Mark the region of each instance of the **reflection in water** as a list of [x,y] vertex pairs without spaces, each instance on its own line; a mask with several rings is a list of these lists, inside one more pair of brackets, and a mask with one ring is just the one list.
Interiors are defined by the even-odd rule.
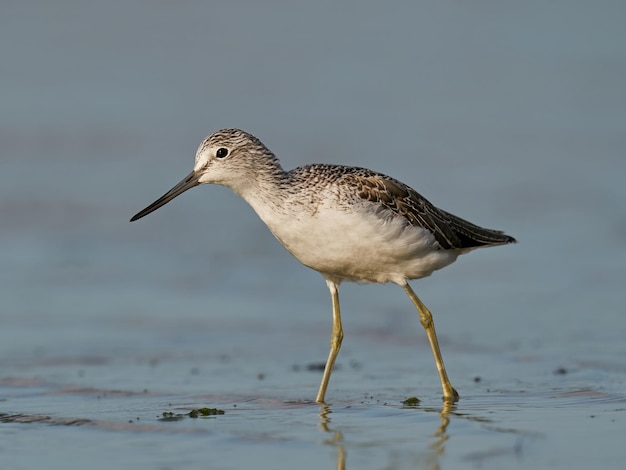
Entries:
[[329,426],[331,420],[329,416],[332,412],[327,404],[320,405],[321,411],[319,416],[321,417],[320,426],[324,432],[332,434],[332,438],[323,442],[326,444],[332,445],[336,447],[338,451],[336,468],[339,470],[345,470],[346,453],[343,444],[343,436],[341,432],[332,430]]
[[[439,414],[441,421],[436,431],[433,435],[436,440],[428,447],[433,451],[429,453],[427,467],[432,470],[439,470],[440,466],[439,462],[440,458],[445,452],[445,444],[448,439],[447,428],[450,421],[449,415],[455,408],[454,404],[444,402],[443,406]],[[336,469],[340,470],[345,470],[346,466],[346,452],[343,443],[343,434],[339,431],[333,430],[330,425],[332,423],[329,415],[333,412],[327,404],[320,405],[321,410],[319,415],[321,419],[320,426],[323,431],[332,435],[330,439],[324,441],[324,444],[331,445],[338,449]],[[424,410],[427,411],[437,411],[435,410]]]
[[440,457],[445,453],[445,443],[448,439],[447,428],[450,421],[449,415],[455,408],[454,404],[444,401],[443,406],[439,414],[441,421],[441,423],[433,436],[437,439],[429,446],[434,452],[431,454],[432,462],[429,462],[429,468],[433,470],[439,470],[440,467],[439,462]]

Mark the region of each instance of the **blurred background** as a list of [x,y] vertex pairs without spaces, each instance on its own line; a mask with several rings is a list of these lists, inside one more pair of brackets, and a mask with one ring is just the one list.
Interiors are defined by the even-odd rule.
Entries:
[[[205,136],[223,127],[239,127],[253,133],[277,154],[286,169],[317,161],[368,167],[401,179],[443,209],[487,227],[505,230],[520,241],[517,245],[474,252],[413,286],[434,315],[448,369],[456,388],[472,391],[475,376],[491,376],[495,386],[541,390],[557,367],[583,371],[574,382],[623,393],[626,320],[624,309],[626,218],[626,97],[624,82],[626,71],[625,3],[616,1],[492,2],[208,2],[113,2],[4,2],[0,16],[0,380],[24,376],[94,387],[147,388],[177,393],[242,392],[258,387],[279,399],[314,398],[318,375],[288,376],[291,367],[325,360],[331,323],[330,302],[323,278],[292,260],[247,205],[225,188],[204,186],[190,191],[145,219],[129,224],[129,218],[169,189],[191,170],[196,148]],[[346,339],[328,395],[340,398],[366,393],[416,393],[439,397],[438,382],[425,337],[410,303],[399,287],[344,285],[341,291]],[[171,364],[167,374],[152,375],[146,364]],[[510,364],[539,360],[542,366],[532,371]],[[388,376],[383,385],[366,378]],[[198,377],[181,385],[193,369]],[[258,382],[258,372],[275,379]]]
[[[399,4],[314,2],[291,5],[241,2],[109,2],[100,5],[81,2],[11,2],[3,6],[0,31],[2,54],[0,146],[2,348],[8,352],[26,352],[41,342],[31,336],[51,331],[63,335],[72,327],[70,342],[101,335],[99,322],[172,321],[191,315],[204,323],[221,318],[330,328],[326,288],[319,275],[302,267],[287,254],[245,204],[224,188],[200,187],[142,221],[129,225],[128,218],[166,191],[192,168],[195,148],[206,135],[222,127],[240,127],[258,136],[277,154],[286,169],[317,161],[369,167],[402,179],[440,207],[482,225],[505,230],[520,240],[520,245],[476,252],[415,286],[436,314],[442,335],[510,343],[570,341],[573,333],[593,343],[626,333],[623,300],[626,223],[624,172],[626,108],[623,77],[626,69],[621,3],[555,2],[548,4],[428,2]],[[373,328],[391,322],[384,310],[403,312],[412,308],[397,287],[344,287],[346,322],[362,320]],[[414,320],[399,312],[401,325]]]

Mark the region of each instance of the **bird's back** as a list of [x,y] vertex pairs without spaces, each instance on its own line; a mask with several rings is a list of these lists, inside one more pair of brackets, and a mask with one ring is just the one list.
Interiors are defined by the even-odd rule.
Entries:
[[297,168],[288,173],[290,179],[302,181],[308,184],[325,188],[331,191],[335,189],[339,198],[351,201],[370,202],[376,211],[404,219],[407,225],[426,229],[435,237],[440,249],[466,251],[480,247],[492,246],[517,242],[514,238],[499,230],[484,228],[436,207],[420,194],[409,186],[389,176],[365,168],[325,164],[314,164]]

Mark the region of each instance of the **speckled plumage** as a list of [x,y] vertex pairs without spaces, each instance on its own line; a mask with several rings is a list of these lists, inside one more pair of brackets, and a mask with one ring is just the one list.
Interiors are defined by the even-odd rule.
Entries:
[[359,198],[380,207],[380,213],[391,211],[386,215],[403,217],[409,226],[426,228],[435,236],[440,249],[469,250],[478,247],[510,243],[516,241],[502,231],[483,228],[436,207],[409,186],[391,177],[365,168],[323,164],[315,164],[297,168],[288,173],[289,181],[304,181],[303,186],[307,186],[306,182],[315,183],[310,185],[313,191],[318,184],[336,185],[341,198],[354,200]]
[[276,157],[259,139],[239,129],[223,129],[207,137],[198,148],[193,171],[170,191],[131,219],[136,220],[155,210],[186,190],[200,184],[209,183],[227,186],[249,203],[275,236],[291,254],[305,265],[321,273],[329,286],[333,303],[333,333],[331,337],[331,349],[317,399],[323,403],[328,382],[343,336],[339,309],[338,286],[343,281],[395,283],[403,287],[418,310],[422,324],[426,330],[439,372],[445,399],[453,402],[459,397],[448,380],[440,353],[431,314],[411,289],[406,281],[427,276],[455,261],[458,256],[475,248],[512,243],[516,240],[500,231],[480,227],[436,207],[410,187],[391,177],[363,168],[324,164],[307,165],[285,172]]

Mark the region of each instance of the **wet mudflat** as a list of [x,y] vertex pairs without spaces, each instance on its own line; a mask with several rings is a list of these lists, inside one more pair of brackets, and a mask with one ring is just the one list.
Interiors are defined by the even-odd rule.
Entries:
[[[453,406],[442,406],[438,382],[425,339],[400,332],[374,334],[370,331],[354,331],[346,335],[347,347],[331,383],[329,405],[312,403],[321,372],[304,360],[307,350],[323,350],[311,342],[324,338],[323,332],[261,331],[243,325],[219,328],[219,335],[230,337],[229,347],[215,351],[210,333],[205,346],[192,350],[182,330],[202,331],[197,322],[189,325],[179,324],[148,335],[162,337],[151,345],[144,339],[141,353],[93,344],[98,353],[88,357],[59,349],[54,353],[40,351],[34,356],[2,361],[0,414],[3,456],[12,468],[32,468],[69,459],[75,464],[103,468],[131,463],[138,468],[173,468],[183,464],[192,468],[291,468],[335,468],[341,461],[348,468],[525,468],[529,465],[579,469],[599,461],[618,467],[623,456],[620,444],[625,428],[626,398],[622,392],[625,370],[615,361],[571,359],[543,353],[523,354],[474,348],[445,340],[449,368],[463,399]],[[146,334],[144,327],[120,325],[129,347]],[[298,349],[291,343],[300,341],[307,346]],[[418,402],[403,403],[413,396]]]

